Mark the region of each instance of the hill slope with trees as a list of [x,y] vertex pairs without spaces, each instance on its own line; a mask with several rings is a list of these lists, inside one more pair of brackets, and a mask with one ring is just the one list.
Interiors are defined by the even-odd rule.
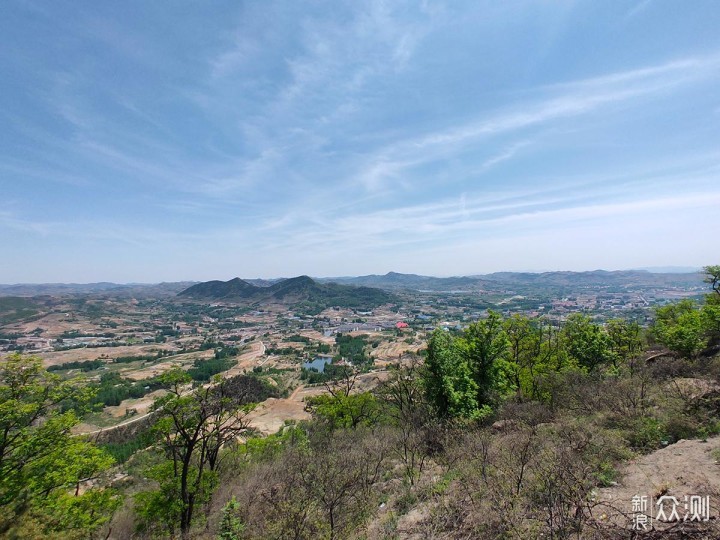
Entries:
[[212,281],[196,284],[180,292],[178,296],[199,300],[209,300],[235,303],[260,304],[264,302],[276,302],[290,305],[301,303],[312,304],[322,309],[333,306],[362,309],[370,309],[394,301],[393,295],[377,288],[343,285],[332,283],[322,284],[305,275],[293,278],[285,279],[268,286],[256,286],[237,278],[225,282],[219,281]]

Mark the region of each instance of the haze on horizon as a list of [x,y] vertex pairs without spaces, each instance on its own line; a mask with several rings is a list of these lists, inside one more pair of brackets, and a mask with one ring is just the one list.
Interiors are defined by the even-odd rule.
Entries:
[[621,269],[662,266],[700,267],[718,262],[714,232],[720,228],[720,8],[713,0],[692,2],[492,1],[474,2],[220,2],[216,4],[153,2],[46,2],[11,0],[4,5],[0,26],[0,237],[3,248],[0,283],[61,282],[151,282],[307,275],[333,276],[396,272],[443,276],[532,269],[565,270]]

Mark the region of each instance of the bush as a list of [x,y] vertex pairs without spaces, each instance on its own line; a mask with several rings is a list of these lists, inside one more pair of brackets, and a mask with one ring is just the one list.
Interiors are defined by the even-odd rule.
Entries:
[[660,448],[668,438],[666,433],[662,424],[658,419],[650,417],[642,417],[635,421],[631,426],[627,434],[627,440],[631,447],[635,450],[643,452],[648,452]]

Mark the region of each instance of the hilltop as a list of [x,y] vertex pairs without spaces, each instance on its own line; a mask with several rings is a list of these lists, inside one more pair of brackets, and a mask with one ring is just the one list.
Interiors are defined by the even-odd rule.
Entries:
[[537,273],[515,272],[500,272],[482,275],[444,277],[446,278],[392,272],[382,275],[369,275],[354,277],[340,277],[324,278],[320,281],[355,285],[370,286],[390,290],[462,291],[471,291],[475,290],[494,291],[511,287],[519,291],[540,287],[553,289],[570,287],[580,289],[587,287],[603,288],[618,287],[623,288],[638,287],[664,287],[668,286],[687,287],[695,286],[702,287],[702,276],[700,272],[688,273],[654,273],[644,270],[609,271],[597,270],[582,272],[558,271]]
[[319,283],[306,275],[285,279],[266,286],[258,286],[238,278],[223,282],[217,280],[199,283],[180,292],[177,296],[199,300],[209,300],[245,304],[279,303],[289,305],[304,304],[321,309],[334,306],[349,308],[369,309],[394,301],[394,295],[377,288],[329,283]]

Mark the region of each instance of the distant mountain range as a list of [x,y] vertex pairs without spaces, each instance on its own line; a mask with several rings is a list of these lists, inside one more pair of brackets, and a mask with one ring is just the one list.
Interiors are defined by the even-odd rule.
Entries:
[[46,295],[51,296],[65,296],[81,294],[90,294],[94,295],[107,294],[124,296],[173,295],[196,282],[186,281],[188,282],[175,282],[151,284],[121,284],[106,282],[80,284],[70,283],[24,284],[14,284],[8,285],[0,284],[0,296],[21,296],[21,297]]
[[289,305],[304,303],[322,309],[333,306],[362,309],[371,309],[380,305],[392,302],[394,298],[392,294],[376,288],[328,283],[320,283],[307,276],[300,276],[258,286],[238,278],[227,281],[210,281],[196,284],[180,292],[177,296],[199,300],[207,300],[249,304],[278,303]]
[[[388,292],[413,291],[445,292],[452,291],[502,291],[515,290],[522,294],[540,288],[556,291],[581,290],[585,288],[672,287],[686,288],[703,287],[703,274],[699,272],[685,272],[686,268],[677,267],[678,271],[669,273],[645,270],[572,272],[560,271],[535,273],[527,272],[503,272],[481,275],[448,277],[444,278],[392,272],[383,275],[313,278],[306,276],[287,279],[233,279],[228,281],[182,282],[151,284],[125,284],[105,283],[79,284],[30,284],[0,285],[0,296],[63,296],[79,294],[144,297],[157,296],[173,296],[178,293],[187,298],[221,299],[247,302],[280,301],[284,298],[329,303],[333,298],[351,302],[370,298],[375,305],[387,302],[387,297],[363,289],[381,289]],[[339,286],[351,286],[352,292]]]
[[619,271],[596,270],[587,272],[575,272],[563,271],[536,273],[501,272],[484,275],[442,278],[392,272],[382,275],[371,275],[355,277],[324,278],[318,281],[377,287],[386,290],[464,291],[484,290],[489,291],[511,288],[540,287],[551,288],[618,287],[636,286],[651,287],[665,287],[669,286],[688,287],[701,286],[703,277],[701,273],[654,273],[639,270]]

